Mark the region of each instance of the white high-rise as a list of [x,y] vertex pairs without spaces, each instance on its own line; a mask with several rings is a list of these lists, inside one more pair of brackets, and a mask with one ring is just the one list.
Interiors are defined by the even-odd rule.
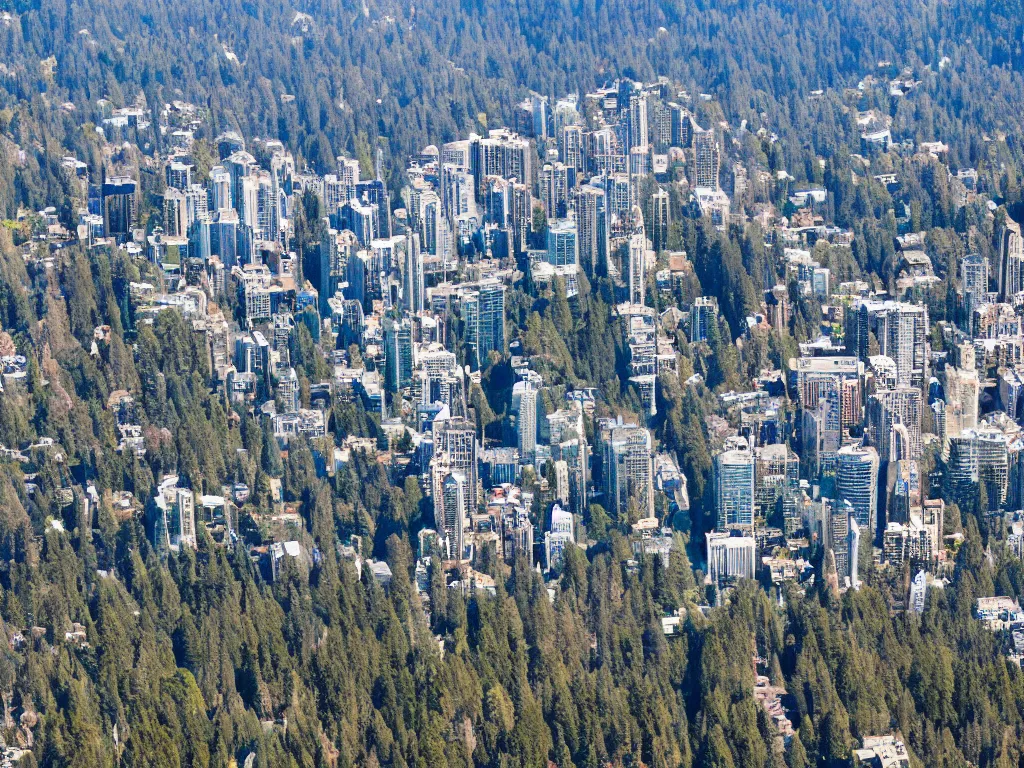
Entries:
[[720,149],[713,129],[696,131],[693,136],[695,157],[695,187],[715,191],[719,190]]
[[727,531],[713,531],[706,534],[708,576],[713,584],[720,586],[740,578],[754,579],[755,575],[755,565],[756,543],[752,536],[733,536]]
[[644,304],[646,283],[646,271],[647,241],[644,226],[643,216],[639,206],[634,206],[632,211],[633,219],[633,230],[629,237],[628,252],[629,300],[631,304],[640,305]]
[[517,442],[521,459],[525,462],[531,461],[536,448],[537,420],[537,392],[531,382],[524,381],[514,383],[512,395],[512,409],[516,414],[516,428]]

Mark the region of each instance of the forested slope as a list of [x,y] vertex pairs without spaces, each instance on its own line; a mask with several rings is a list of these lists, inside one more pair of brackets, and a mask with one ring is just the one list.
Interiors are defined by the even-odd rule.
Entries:
[[[130,328],[129,283],[146,278],[124,253],[69,248],[49,266],[24,263],[5,229],[0,232],[0,329],[32,353],[24,393],[0,395],[0,444],[17,447],[53,437],[61,455],[35,453],[32,495],[17,461],[0,462],[0,695],[36,736],[28,766],[230,766],[255,753],[254,768],[342,766],[628,766],[724,768],[840,766],[862,736],[899,731],[918,766],[1008,768],[1024,761],[1024,677],[1003,658],[1005,638],[986,631],[971,616],[978,595],[1024,595],[1022,562],[999,549],[990,559],[973,516],[949,523],[965,535],[948,588],[932,590],[922,617],[889,611],[904,593],[865,570],[866,588],[837,597],[822,582],[779,605],[750,583],[723,607],[700,611],[703,595],[681,545],[666,569],[648,558],[632,573],[625,521],[587,520],[601,540],[590,552],[570,548],[562,577],[548,586],[524,564],[497,574],[496,596],[449,591],[434,573],[429,620],[412,591],[413,533],[430,519],[416,482],[394,487],[383,466],[357,458],[330,481],[317,476],[310,447],[295,439],[286,461],[251,413],[228,411],[209,390],[206,349],[176,313],[162,313],[153,327]],[[744,152],[763,153],[767,165],[828,187],[830,218],[857,233],[848,263],[832,265],[837,277],[892,276],[889,193],[877,186],[851,186],[848,157],[860,134],[840,93],[871,73],[883,79],[909,65],[923,83],[896,106],[868,94],[861,106],[895,112],[894,134],[950,144],[950,164],[1001,168],[1004,192],[1019,197],[1024,69],[1024,9],[1020,2],[740,2],[429,0],[420,3],[44,0],[6,5],[11,22],[0,25],[0,214],[54,205],[68,224],[75,214],[61,155],[76,154],[97,181],[105,160],[94,130],[104,97],[119,107],[143,95],[151,108],[182,98],[207,110],[199,140],[233,128],[247,137],[279,138],[317,171],[330,168],[341,150],[370,163],[380,146],[394,187],[407,156],[423,146],[511,120],[515,104],[531,89],[552,96],[593,88],[615,78],[667,76],[714,98],[702,116],[779,134],[773,152],[747,134]],[[324,556],[309,579],[289,571],[273,585],[260,576],[244,548],[229,552],[201,534],[199,549],[158,559],[138,518],[120,516],[106,494],[86,520],[81,496],[68,505],[62,491],[86,482],[148,500],[159,476],[172,470],[210,486],[243,479],[261,506],[269,505],[271,480],[282,480],[284,499],[301,509],[304,543]],[[723,236],[689,220],[672,232],[693,258],[696,285],[719,298],[723,317],[699,366],[710,389],[736,386],[767,364],[777,367],[820,317],[819,309],[797,301],[791,330],[739,354],[730,336],[756,307],[771,255],[755,232]],[[509,317],[528,352],[549,357],[558,380],[618,388],[608,284],[574,302],[511,295]],[[661,386],[656,438],[682,459],[700,528],[710,469],[709,393],[667,379]],[[902,194],[923,227],[955,227],[945,181],[908,165]],[[755,654],[788,696],[798,731],[785,755],[775,751],[773,725],[753,696]],[[117,432],[106,399],[115,388],[137,393],[148,453],[116,452]],[[336,540],[354,533],[392,566],[389,591],[336,556]],[[374,421],[353,406],[337,405],[329,418],[337,434],[378,437]],[[61,642],[72,621],[85,626],[87,648]],[[681,612],[680,632],[666,638],[660,619]],[[97,325],[110,325],[110,341],[90,355]],[[298,358],[304,377],[324,362]]]

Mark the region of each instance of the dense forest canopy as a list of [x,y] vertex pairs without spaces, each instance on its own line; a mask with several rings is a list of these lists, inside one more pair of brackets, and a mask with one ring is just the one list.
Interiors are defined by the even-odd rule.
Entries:
[[[1024,164],[1024,5],[1018,2],[944,2],[696,0],[423,0],[417,3],[251,0],[35,0],[0,4],[0,352],[27,357],[25,380],[0,395],[0,737],[31,750],[19,765],[289,768],[587,767],[794,768],[845,766],[865,736],[899,733],[915,766],[1002,768],[1024,765],[1024,672],[1006,659],[1011,637],[987,630],[973,615],[979,596],[1024,597],[1024,566],[986,515],[980,485],[949,505],[945,532],[955,536],[945,588],[930,589],[922,614],[902,610],[911,573],[876,570],[868,544],[862,553],[864,587],[839,594],[821,577],[802,588],[742,582],[720,606],[705,584],[699,539],[714,526],[711,467],[722,395],[785,363],[822,325],[822,307],[794,290],[790,322],[769,335],[737,338],[786,269],[757,224],[721,232],[698,218],[674,220],[668,243],[688,254],[693,268],[675,297],[659,297],[657,309],[711,295],[720,309],[701,346],[682,341],[680,371],[660,376],[652,432],[686,476],[692,505],[669,558],[634,556],[629,521],[594,505],[584,514],[591,541],[567,549],[560,573],[547,582],[524,560],[486,563],[493,593],[449,588],[438,566],[426,573],[430,613],[423,612],[416,586],[417,533],[433,521],[417,478],[359,453],[327,477],[315,460],[355,436],[402,453],[361,403],[333,403],[326,447],[296,437],[285,455],[260,416],[211,393],[207,342],[178,312],[160,312],[151,325],[136,318],[131,285],[161,279],[156,267],[119,249],[70,245],[37,259],[17,215],[51,206],[70,228],[81,205],[61,158],[82,159],[94,184],[116,163],[139,172],[142,222],[152,233],[165,185],[159,160],[170,138],[151,128],[114,147],[95,131],[112,107],[192,102],[202,110],[193,162],[209,172],[214,137],[231,129],[250,141],[276,139],[316,173],[334,172],[338,153],[357,158],[368,172],[379,160],[392,191],[402,187],[407,159],[425,147],[515,122],[517,104],[529,94],[583,94],[623,77],[649,82],[663,76],[693,96],[703,125],[726,124],[731,156],[827,189],[827,221],[853,233],[853,246],[815,251],[838,279],[894,283],[896,216],[927,236],[941,286],[928,305],[933,320],[954,320],[964,242],[991,256],[997,228],[980,204],[955,205],[944,168],[888,157],[865,161],[872,174],[900,170],[903,188],[892,193],[850,158],[860,149],[859,109],[890,115],[896,140],[946,142],[949,169],[977,168],[994,198],[1017,203]],[[560,281],[542,299],[519,284],[505,300],[509,334],[546,375],[552,402],[571,388],[593,387],[617,413],[641,410],[623,374],[627,352],[610,277],[583,283],[571,303]],[[197,547],[159,557],[143,520],[115,500],[147,501],[171,472],[201,495],[238,482],[252,491],[249,509],[268,510],[277,496],[293,510],[298,539],[318,560],[269,580],[246,546],[224,547],[200,529]],[[511,369],[500,359],[488,365],[470,394],[479,436],[499,440],[511,403]],[[304,405],[330,363],[301,322],[291,349]],[[110,395],[132,393],[144,451],[121,450]],[[753,694],[758,675],[779,690],[795,731],[783,747],[770,713]],[[317,200],[299,200],[294,244],[299,252],[319,240]],[[386,588],[341,552],[354,537],[394,575]],[[887,80],[906,70],[921,83],[899,100],[886,96]],[[273,540],[252,513],[239,525],[246,544]]]

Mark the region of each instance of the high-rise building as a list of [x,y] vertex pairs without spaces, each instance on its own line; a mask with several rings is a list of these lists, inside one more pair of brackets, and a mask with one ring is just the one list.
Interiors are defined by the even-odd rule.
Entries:
[[614,425],[604,446],[604,460],[603,465],[607,499],[614,516],[626,515],[631,502],[637,505],[640,517],[653,517],[654,503],[653,478],[653,446],[649,430],[635,425]]
[[1022,238],[1021,225],[1007,216],[1000,237],[999,264],[999,297],[1000,301],[1012,302],[1014,296],[1024,290],[1024,238]]
[[172,187],[177,189],[183,191],[192,185],[192,173],[193,165],[179,161],[170,161],[165,168],[165,178],[167,187]]
[[737,446],[720,454],[715,457],[715,490],[719,526],[728,530],[738,529],[752,533],[754,525],[755,497],[755,456],[748,447]]
[[336,212],[340,206],[352,199],[354,192],[354,188],[346,184],[342,181],[334,174],[326,174],[322,181],[322,196],[324,201],[324,205],[328,213]]
[[892,389],[878,390],[870,396],[867,409],[868,429],[871,444],[875,446],[882,462],[895,461],[905,459],[919,459],[923,451],[921,428],[922,406],[920,389],[907,386],[898,386]]
[[670,219],[670,200],[668,192],[660,188],[651,195],[649,216],[651,237],[654,252],[659,253],[667,248]]
[[728,531],[710,531],[706,535],[708,575],[712,583],[720,587],[742,578],[751,579],[755,577],[755,566],[756,543],[753,536],[734,536]]
[[230,209],[216,211],[209,225],[209,239],[211,256],[218,256],[227,268],[242,264],[239,248],[239,224],[237,212]]
[[178,486],[179,477],[175,475],[163,478],[152,500],[151,513],[154,546],[159,554],[165,555],[170,551],[176,551],[183,545],[195,549],[197,545],[194,496],[191,489]]
[[282,405],[282,411],[285,413],[295,413],[299,410],[300,398],[299,384],[296,372],[294,368],[287,365],[284,369],[278,368],[279,374],[276,386],[276,394]]
[[633,206],[633,229],[629,237],[628,246],[628,272],[629,302],[636,305],[643,305],[646,291],[646,274],[647,240],[644,227],[644,219],[639,206]]
[[165,233],[170,237],[187,237],[189,227],[186,197],[185,193],[175,187],[169,187],[165,191],[164,198],[163,221]]
[[533,135],[539,139],[546,139],[548,136],[548,100],[546,96],[534,94],[530,100],[530,106],[532,118],[532,125]]
[[391,210],[390,195],[386,186],[380,178],[357,181],[355,187],[355,196],[365,205],[373,206],[377,213],[376,224],[379,237],[388,238],[393,236],[391,225]]
[[257,240],[276,242],[280,236],[279,203],[271,173],[260,169],[253,178],[256,187],[254,235]]
[[513,183],[501,177],[491,176],[485,180],[483,199],[483,211],[486,222],[492,223],[502,229],[510,230],[512,218],[512,187]]
[[528,511],[522,507],[517,507],[503,513],[502,518],[503,540],[503,552],[506,563],[511,565],[517,557],[524,557],[529,564],[533,564],[534,534],[534,528],[530,520]]
[[563,218],[568,214],[569,190],[573,187],[574,175],[567,166],[560,162],[555,163],[543,165],[540,175],[539,184],[541,201],[548,219],[558,219]]
[[695,187],[715,191],[719,190],[720,152],[719,145],[713,128],[708,130],[698,130],[693,135],[695,159]]
[[403,303],[407,310],[415,315],[424,311],[426,302],[426,292],[423,256],[420,247],[420,237],[418,233],[414,232],[408,236],[407,246],[404,253],[405,261],[402,274],[403,280]]
[[859,556],[861,533],[861,527],[855,517],[851,517],[848,522],[847,547],[849,585],[855,590],[859,588],[859,580],[858,576],[859,566]]
[[547,262],[555,266],[573,265],[579,263],[578,232],[576,222],[571,219],[557,219],[549,222],[547,234]]
[[557,569],[561,564],[566,547],[575,542],[573,514],[555,503],[552,509],[549,529],[545,534],[545,550],[547,570]]
[[718,309],[717,298],[713,296],[703,296],[696,299],[691,309],[690,318],[690,343],[704,342],[708,340],[709,330],[712,323],[717,324],[718,320]]
[[656,101],[651,104],[651,129],[653,137],[654,151],[660,154],[666,153],[671,143],[672,128],[671,124],[672,112],[669,106],[661,101]]
[[837,457],[836,484],[838,502],[849,502],[852,509],[852,514],[862,528],[873,533],[876,529],[877,521],[877,498],[879,463],[878,453],[873,446],[849,445],[839,449]]
[[637,147],[647,148],[648,144],[648,100],[646,94],[635,91],[629,95],[627,122],[628,126],[628,136],[627,149],[631,150]]
[[604,127],[584,134],[584,139],[589,172],[595,174],[614,174],[623,172],[626,168],[620,140],[615,130],[609,127]]
[[130,239],[137,219],[136,182],[129,177],[119,176],[112,176],[105,180],[101,187],[103,205],[104,235],[109,238],[113,238],[120,244]]
[[482,178],[491,175],[496,175],[532,186],[535,182],[535,169],[532,159],[535,155],[535,150],[528,140],[505,128],[489,130],[487,138],[474,136],[469,139],[470,168],[476,178]]
[[459,218],[465,216],[471,217],[476,216],[476,183],[473,175],[470,171],[451,164],[442,165],[441,181],[442,201],[447,220],[450,226],[454,226],[455,221]]
[[788,527],[795,511],[795,495],[799,487],[799,458],[785,443],[760,446],[756,451],[755,478],[755,509],[759,518],[766,520],[771,518],[780,504]]
[[671,142],[673,146],[685,149],[690,148],[693,140],[694,124],[692,116],[689,110],[675,103],[669,103],[669,107],[671,114]]
[[559,153],[563,163],[569,168],[574,169],[578,175],[585,170],[586,162],[584,147],[583,127],[577,124],[573,124],[563,127],[559,134]]
[[888,488],[888,502],[886,506],[886,523],[895,522],[908,525],[913,511],[921,512],[921,496],[920,471],[918,462],[914,460],[898,460],[889,463],[886,484]]
[[449,558],[461,559],[464,546],[464,523],[466,515],[467,480],[465,475],[457,470],[445,473],[441,485],[440,505],[435,503],[436,518],[435,523],[437,530],[444,532],[448,551]]
[[385,318],[384,323],[385,357],[385,382],[389,391],[396,392],[411,385],[416,361],[416,346],[413,340],[412,325],[408,318],[399,319]]
[[588,501],[589,448],[586,439],[582,409],[575,401],[571,407],[558,410],[546,415],[548,439],[552,461],[564,464],[567,472],[569,509],[576,514],[584,514]]
[[214,211],[223,210],[233,208],[232,185],[231,175],[227,169],[222,166],[215,166],[210,171],[212,207]]
[[231,205],[237,210],[240,221],[247,221],[251,215],[249,208],[250,201],[244,193],[244,181],[258,166],[254,157],[243,149],[233,153],[224,160],[224,168],[229,173],[231,188]]
[[852,518],[852,507],[849,502],[830,498],[822,498],[822,516],[824,524],[824,546],[833,552],[837,572],[837,576],[842,577],[847,575],[849,571],[848,546],[849,523]]
[[623,173],[614,173],[606,178],[606,190],[609,201],[609,209],[612,214],[622,217],[630,213],[632,202],[632,192],[629,174]]
[[346,200],[356,196],[355,190],[357,185],[361,179],[360,163],[358,159],[352,158],[347,158],[339,156],[337,159],[337,177],[342,184],[349,190],[346,196]]
[[347,229],[355,234],[357,241],[364,247],[368,247],[373,240],[378,238],[379,229],[378,224],[379,211],[375,205],[352,199],[343,204],[339,210],[338,221],[340,229]]
[[927,354],[928,318],[926,306],[897,302],[887,306],[879,314],[879,332],[878,336],[881,354],[889,357],[896,363],[898,384],[919,387],[923,386],[927,373]]
[[861,420],[859,404],[859,383],[863,366],[856,357],[829,356],[791,358],[789,362],[790,370],[794,372],[800,415],[799,425],[802,448],[801,454],[808,462],[813,476],[830,466],[849,428]]
[[520,381],[513,384],[512,397],[512,410],[516,415],[516,430],[517,444],[520,456],[524,462],[530,462],[536,449],[537,439],[537,392],[532,382],[528,381]]
[[588,184],[580,187],[574,194],[575,216],[578,231],[577,235],[579,263],[588,277],[592,277],[600,271],[606,271],[609,251],[609,222],[607,197],[604,189],[595,185]]
[[[964,314],[964,330],[969,333],[973,333],[973,325],[974,310],[986,303],[988,295],[989,277],[989,261],[981,254],[969,254],[962,259],[961,266],[961,278],[963,294]],[[1012,275],[1008,274],[1000,276],[1012,280]],[[1008,262],[1007,267],[1008,271],[1012,269],[1014,265]]]
[[946,463],[953,499],[962,505],[969,499],[976,499],[980,492],[980,486],[984,487],[989,511],[999,509],[1007,499],[1009,490],[1010,457],[1008,436],[998,427],[984,423],[973,429],[967,429],[949,439],[949,458]]
[[417,218],[420,228],[421,243],[424,253],[436,256],[443,255],[442,245],[443,241],[441,232],[443,227],[442,209],[440,197],[432,190],[426,190],[420,197],[420,209]]
[[478,448],[475,423],[463,418],[455,418],[435,423],[433,429],[435,458],[447,464],[451,471],[459,471],[465,476],[467,485],[466,498],[466,517],[478,508]]
[[486,364],[490,352],[494,351],[501,355],[506,353],[504,318],[505,298],[504,285],[494,279],[488,279],[480,282],[478,290],[463,297],[462,308],[466,334],[466,342],[469,347],[473,362],[478,369]]
[[532,226],[532,198],[531,185],[524,183],[512,183],[512,204],[511,208],[512,226],[512,247],[516,255],[522,255],[527,250],[529,239],[529,233]]
[[[575,94],[571,94],[556,101],[553,111],[553,118],[554,134],[557,138],[561,138],[563,129],[568,127],[577,125],[580,121],[580,116],[578,106],[578,96]],[[561,143],[559,146],[559,152],[563,154],[564,160],[564,151]]]
[[338,284],[338,274],[340,270],[340,256],[338,246],[338,232],[325,226],[319,249],[310,252],[315,263],[307,265],[307,276],[318,292],[318,310],[321,316],[326,316],[330,313],[329,301],[335,294]]

